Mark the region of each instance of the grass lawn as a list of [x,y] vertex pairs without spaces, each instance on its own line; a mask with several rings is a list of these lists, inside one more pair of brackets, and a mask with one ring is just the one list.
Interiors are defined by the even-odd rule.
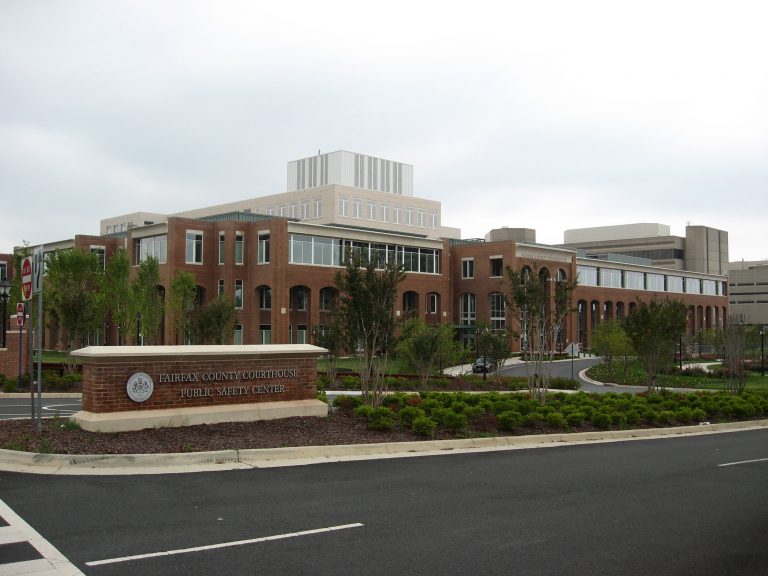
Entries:
[[[610,371],[606,364],[597,365],[588,370],[588,376],[599,381],[618,384],[642,386],[646,386],[645,373],[637,362],[630,362],[625,373],[623,365],[615,360]],[[725,389],[726,381],[713,375],[708,375],[699,371],[684,371],[671,374],[659,374],[658,379],[658,384],[663,387],[678,388],[710,389],[721,390]],[[750,372],[747,378],[746,387],[751,390],[768,390],[768,376],[763,377],[758,373]]]

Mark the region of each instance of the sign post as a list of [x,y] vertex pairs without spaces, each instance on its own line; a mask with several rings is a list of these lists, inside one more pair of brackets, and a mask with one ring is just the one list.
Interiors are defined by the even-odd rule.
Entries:
[[17,391],[21,391],[22,385],[22,372],[23,350],[23,332],[22,328],[25,320],[25,307],[23,302],[19,302],[17,305],[17,325],[19,328],[19,357],[18,370]]
[[[34,249],[33,256],[32,276],[31,281],[32,293],[38,295],[37,304],[38,319],[37,324],[38,343],[37,352],[37,408],[36,412],[37,420],[37,431],[42,432],[42,352],[43,320],[43,304],[42,300],[43,292],[44,255],[43,246],[41,245]],[[33,405],[34,403],[34,392],[33,394]],[[33,417],[35,413],[33,410]]]

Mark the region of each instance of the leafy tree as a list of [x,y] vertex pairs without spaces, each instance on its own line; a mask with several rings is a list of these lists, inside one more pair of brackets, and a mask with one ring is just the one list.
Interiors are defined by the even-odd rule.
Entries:
[[657,374],[664,368],[671,366],[674,362],[674,355],[681,336],[684,332],[687,324],[687,308],[680,300],[653,298],[650,302],[638,301],[634,311],[625,319],[625,329],[631,341],[641,365],[645,371],[647,380],[648,391],[653,392],[656,387]]
[[160,282],[159,264],[157,258],[149,257],[139,265],[137,275],[131,286],[137,314],[139,339],[142,343],[151,345],[159,342],[159,337],[164,311],[164,304],[163,299],[158,289]]
[[63,330],[66,340],[66,349],[71,352],[73,345],[82,346],[88,333],[97,330],[104,318],[99,312],[99,299],[98,295],[101,276],[100,263],[96,255],[82,249],[57,250],[46,257],[46,276],[44,284],[44,302],[52,316],[56,319]]
[[338,312],[344,321],[348,349],[355,350],[359,345],[362,349],[360,372],[363,400],[374,406],[379,406],[386,390],[385,371],[389,350],[393,342],[393,335],[395,323],[394,310],[398,286],[405,276],[404,268],[400,263],[390,262],[378,268],[378,260],[365,258],[359,250],[351,250],[346,255],[344,268],[336,274],[335,283],[340,292]]
[[122,345],[127,335],[131,334],[135,326],[135,308],[130,283],[130,274],[131,268],[129,256],[125,249],[120,249],[108,260],[104,274],[101,277],[99,297],[100,302],[99,307],[110,317],[118,332],[118,345]]
[[609,371],[613,371],[613,358],[616,356],[623,358],[623,366],[625,375],[628,367],[628,359],[633,353],[632,344],[627,334],[621,325],[620,322],[614,319],[609,319],[597,325],[593,332],[592,339],[592,346],[593,350],[597,355],[602,356],[607,366]]
[[345,327],[344,320],[338,312],[338,299],[332,304],[330,312],[327,317],[328,323],[317,326],[313,326],[312,332],[314,339],[316,345],[326,349],[327,351],[322,357],[326,367],[326,376],[330,382],[335,386],[338,382],[338,361],[344,349],[346,340]]
[[747,369],[745,364],[747,332],[744,325],[736,322],[731,322],[723,331],[722,345],[724,372],[723,376],[724,384],[724,390],[732,394],[740,394],[745,390],[746,386]]
[[236,312],[233,304],[225,295],[219,295],[215,300],[202,306],[198,311],[196,319],[194,323],[194,332],[196,336],[196,342],[203,344],[216,344],[220,345],[229,340],[231,336],[236,317]]
[[[573,292],[577,285],[577,281],[562,280],[550,283],[548,277],[542,277],[536,267],[529,273],[529,269],[517,270],[507,267],[507,274],[510,291],[505,296],[506,304],[518,321],[521,339],[527,347],[526,354],[526,371],[528,388],[532,398],[545,402],[551,374],[551,363],[553,359],[557,336],[561,333],[566,317],[573,311],[572,300]],[[548,287],[554,285],[553,291]]]
[[177,343],[185,343],[191,338],[192,326],[192,317],[197,301],[197,289],[195,276],[189,272],[180,270],[176,275],[171,283],[170,290],[170,307],[173,315],[176,334]]
[[[488,359],[498,368],[503,366],[504,361],[511,356],[511,350],[509,340],[505,331],[493,330],[488,325],[478,325],[477,334],[476,350],[479,354],[484,356]],[[502,378],[498,370],[494,374],[494,379],[498,382]],[[486,373],[483,373],[483,379],[486,380]]]
[[419,318],[413,318],[406,321],[403,326],[397,348],[398,356],[404,360],[419,375],[419,379],[423,387],[427,385],[431,375],[437,371],[443,362],[455,355],[456,344],[454,339],[453,328],[446,324],[441,324],[437,326],[429,326]]

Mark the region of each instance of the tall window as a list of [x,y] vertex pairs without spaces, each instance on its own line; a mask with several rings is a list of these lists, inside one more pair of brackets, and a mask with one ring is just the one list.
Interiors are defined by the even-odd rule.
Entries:
[[135,260],[137,265],[144,261],[150,257],[157,259],[159,263],[165,263],[167,259],[167,235],[160,235],[158,236],[146,237],[135,240]]
[[362,199],[357,198],[353,198],[352,203],[352,217],[358,219],[363,219],[363,203]]
[[258,239],[258,264],[264,264],[269,263],[270,259],[270,245],[270,238],[269,234],[259,234]]
[[225,291],[225,280],[223,279],[219,279],[218,282],[218,295],[220,296],[224,295]]
[[407,226],[413,226],[414,224],[414,213],[412,208],[406,208],[406,222],[405,222]]
[[349,205],[348,198],[344,197],[339,197],[338,202],[338,215],[344,217],[348,217],[349,213]]
[[499,257],[491,257],[490,260],[490,277],[501,277],[503,274],[503,258]]
[[235,264],[243,265],[244,261],[244,234],[241,232],[237,232],[235,238]]
[[99,262],[99,267],[101,271],[105,270],[106,261],[105,248],[104,246],[90,246],[90,254],[96,254]]
[[271,324],[260,324],[260,339],[262,344],[271,344]]
[[490,313],[491,329],[495,331],[505,330],[505,303],[503,294],[499,292],[495,292],[490,295]]
[[473,259],[470,258],[462,260],[462,278],[469,279],[474,278],[474,263]]
[[243,309],[243,280],[235,280],[234,301],[234,307],[237,309]]
[[460,325],[474,325],[476,317],[476,301],[474,293],[465,293],[460,296],[459,304],[460,312]]
[[438,314],[438,293],[428,293],[426,296],[426,314]]
[[234,345],[243,345],[243,328],[242,324],[236,324],[234,329],[233,342]]
[[318,218],[322,217],[322,201],[320,198],[316,198],[314,202],[315,202],[315,217]]
[[219,235],[218,244],[218,264],[224,264],[225,260],[225,233],[221,232]]
[[5,262],[0,262],[0,281],[2,280],[6,280],[7,278],[7,263]]
[[272,308],[271,303],[272,295],[271,288],[267,286],[262,286],[259,290],[259,305],[260,309],[268,310]]
[[187,231],[186,236],[186,263],[202,264],[203,260],[203,233],[199,231]]

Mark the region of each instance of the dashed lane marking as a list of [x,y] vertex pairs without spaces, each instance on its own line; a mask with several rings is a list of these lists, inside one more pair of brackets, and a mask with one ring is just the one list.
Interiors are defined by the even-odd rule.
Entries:
[[361,523],[353,523],[291,533],[280,534],[263,537],[196,547],[158,552],[94,561],[86,562],[86,566],[96,566],[165,556],[169,556],[239,546],[285,539],[330,532],[365,526]]

